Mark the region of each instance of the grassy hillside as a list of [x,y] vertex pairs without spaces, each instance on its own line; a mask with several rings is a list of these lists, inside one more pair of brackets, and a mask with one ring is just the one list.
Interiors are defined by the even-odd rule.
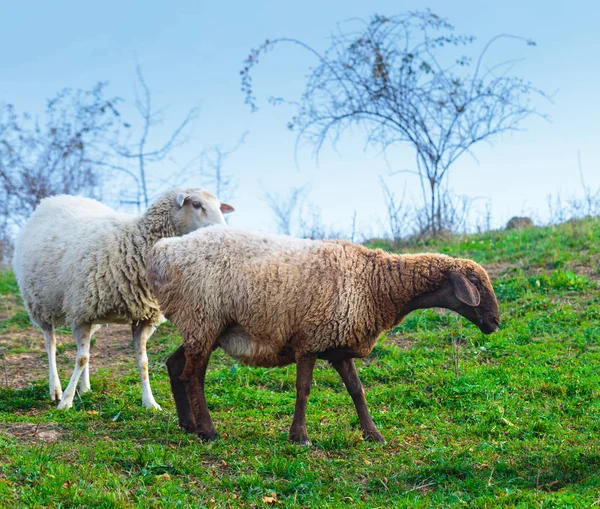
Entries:
[[[125,328],[100,330],[91,348],[106,358],[92,357],[92,392],[76,399],[73,411],[59,412],[47,398],[46,364],[40,332],[31,328],[20,304],[12,274],[3,272],[0,279],[0,507],[350,507],[590,507],[600,502],[600,220],[588,220],[551,228],[489,233],[406,249],[429,250],[475,259],[490,269],[501,306],[501,331],[488,337],[457,315],[429,310],[414,313],[379,342],[370,358],[357,363],[374,419],[388,442],[382,445],[362,441],[353,405],[336,373],[324,363],[318,363],[308,409],[308,431],[314,445],[308,449],[287,442],[287,433],[294,407],[295,367],[276,369],[249,368],[235,363],[218,351],[213,357],[207,379],[207,395],[220,439],[206,445],[178,429],[163,361],[180,342],[176,330],[166,324],[149,343],[153,387],[164,412],[149,412],[140,407],[140,388]],[[64,330],[59,356],[64,389],[73,357],[72,340]]]

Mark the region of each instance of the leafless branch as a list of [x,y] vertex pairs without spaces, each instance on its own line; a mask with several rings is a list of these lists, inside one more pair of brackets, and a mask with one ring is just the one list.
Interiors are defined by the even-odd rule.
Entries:
[[165,141],[154,147],[149,146],[149,138],[153,127],[161,123],[163,110],[154,109],[151,92],[145,80],[141,67],[137,65],[136,70],[137,83],[136,85],[134,106],[141,120],[141,127],[137,139],[129,139],[113,144],[114,152],[118,158],[135,162],[135,166],[126,171],[123,164],[114,165],[118,171],[123,171],[131,176],[135,175],[134,181],[138,187],[136,194],[141,195],[142,203],[138,204],[138,208],[142,205],[147,208],[150,200],[150,182],[148,166],[163,161],[176,149],[186,144],[189,140],[189,133],[192,123],[198,118],[199,112],[198,108],[191,108]]
[[[286,102],[296,109],[288,126],[297,132],[297,146],[302,139],[312,144],[316,157],[327,140],[335,146],[347,129],[357,127],[364,129],[366,144],[384,150],[406,142],[414,148],[417,162],[415,170],[401,170],[397,173],[415,171],[421,180],[428,230],[434,234],[442,231],[444,208],[440,198],[444,184],[453,165],[465,154],[473,155],[473,147],[483,141],[490,141],[503,133],[518,130],[523,120],[532,115],[544,116],[536,110],[533,99],[550,99],[546,94],[518,76],[510,75],[510,71],[517,59],[487,65],[486,59],[490,48],[504,39],[514,39],[534,46],[532,41],[505,33],[491,38],[474,59],[462,54],[463,48],[470,48],[474,42],[474,37],[456,34],[448,21],[429,11],[416,12],[390,17],[377,15],[366,21],[359,21],[358,30],[338,30],[331,35],[329,48],[321,54],[301,41],[287,38],[268,40],[249,55],[241,72],[242,88],[248,104],[255,110],[256,104],[251,72],[263,55],[277,45],[292,44],[307,50],[316,58],[317,64],[308,72],[305,90],[297,101],[289,101],[279,98],[274,103]],[[453,59],[449,59],[447,48],[455,48],[459,55]]]
[[100,83],[90,90],[65,89],[48,102],[44,114],[38,119],[26,114],[19,115],[11,104],[0,105],[0,220],[3,224],[3,236],[9,240],[12,230],[21,225],[43,198],[56,194],[85,194],[89,196],[100,196],[103,176],[103,170],[95,163],[103,158],[105,151],[104,142],[117,129],[120,122],[117,107],[119,98],[105,98],[105,84]]
[[268,192],[264,192],[264,198],[273,213],[279,233],[287,235],[291,235],[293,226],[294,215],[301,208],[307,192],[306,186],[301,187],[295,187],[291,189],[287,196],[277,196]]
[[202,151],[200,155],[187,167],[193,170],[193,167],[199,167],[199,172],[213,188],[216,195],[223,201],[231,199],[236,187],[233,175],[225,170],[225,165],[230,156],[237,152],[245,142],[248,132],[246,131],[240,137],[234,146],[227,149],[220,145],[214,145]]

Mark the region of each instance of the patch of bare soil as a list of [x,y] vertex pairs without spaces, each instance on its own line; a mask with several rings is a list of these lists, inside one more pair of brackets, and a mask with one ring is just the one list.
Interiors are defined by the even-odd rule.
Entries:
[[68,432],[56,424],[43,424],[21,423],[17,423],[13,424],[7,424],[0,428],[0,432],[17,439],[22,442],[40,442],[49,443],[58,441],[67,437]]
[[497,279],[501,275],[510,268],[514,267],[514,264],[506,263],[494,263],[492,264],[485,264],[484,266],[489,276],[492,281]]
[[20,303],[19,299],[13,295],[0,295],[0,321],[8,319],[15,315],[16,311],[24,309]]
[[409,349],[414,347],[416,340],[413,338],[407,336],[399,335],[388,333],[387,336],[387,340],[393,343],[397,346],[402,349]]
[[[0,361],[0,384],[12,388],[24,388],[33,381],[48,377],[48,362],[42,332],[35,328],[11,331],[0,335],[0,351],[9,352],[19,349],[21,353],[6,353]],[[92,375],[97,369],[109,367],[115,375],[123,374],[136,364],[130,326],[126,325],[110,325],[104,326],[94,334],[95,341],[90,353],[90,371]],[[68,345],[69,349],[57,352],[57,360],[59,375],[63,383],[63,388],[70,377],[73,369],[76,352],[73,336],[57,335],[57,345],[63,344]]]
[[569,267],[571,271],[580,276],[584,276],[590,280],[596,282],[596,283],[600,282],[600,265],[598,262],[593,264],[582,264],[576,265]]

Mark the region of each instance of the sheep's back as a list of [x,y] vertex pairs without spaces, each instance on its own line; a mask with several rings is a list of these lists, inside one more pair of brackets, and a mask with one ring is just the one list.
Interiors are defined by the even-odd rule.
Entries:
[[[257,341],[281,344],[291,340],[294,335],[304,335],[307,347],[318,349],[334,348],[340,335],[338,314],[346,309],[340,302],[345,291],[344,277],[348,274],[344,265],[344,248],[340,244],[253,233],[227,228],[209,227],[179,238],[164,239],[157,243],[151,253],[148,276],[161,308],[167,317],[179,328],[191,331],[203,326],[204,321],[211,320],[218,324],[237,323]],[[326,345],[311,345],[309,337],[318,335],[321,342],[325,335],[332,340]]]

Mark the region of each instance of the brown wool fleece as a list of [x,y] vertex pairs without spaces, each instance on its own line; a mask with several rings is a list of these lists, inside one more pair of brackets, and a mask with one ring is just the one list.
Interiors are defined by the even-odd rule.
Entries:
[[370,353],[380,333],[399,323],[411,309],[411,302],[446,283],[449,273],[454,272],[477,277],[485,291],[494,294],[486,271],[475,262],[436,254],[396,255],[342,241],[315,241],[275,236],[220,227],[210,227],[176,239],[165,239],[154,246],[149,259],[148,278],[162,311],[181,331],[187,353],[206,354],[219,345],[231,356],[249,365],[272,366],[290,364],[298,353],[319,353],[339,349],[348,349],[358,358]]

